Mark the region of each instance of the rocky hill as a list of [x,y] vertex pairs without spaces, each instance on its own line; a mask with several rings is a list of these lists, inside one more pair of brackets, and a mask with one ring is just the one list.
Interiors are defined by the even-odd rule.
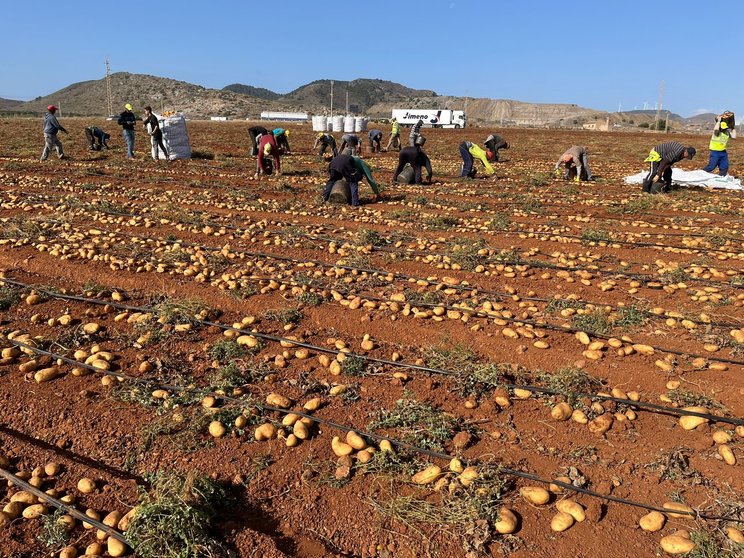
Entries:
[[280,94],[265,88],[256,87],[237,83],[226,86],[222,90],[228,91],[261,99],[272,100],[276,100],[280,98]]
[[24,101],[12,100],[10,99],[0,98],[0,110],[6,109],[10,109],[14,107],[24,103]]
[[[227,116],[245,117],[258,115],[262,110],[292,110],[290,106],[229,91],[221,91],[171,79],[141,74],[121,73],[111,74],[113,105],[113,113],[120,113],[125,103],[131,103],[135,108],[135,112],[140,112],[144,106],[151,105],[155,111],[170,110],[181,111],[192,117]],[[107,96],[105,79],[100,79],[75,83],[56,92],[15,106],[10,109],[15,113],[40,114],[44,112],[49,104],[59,105],[64,116],[98,116],[107,114]]]

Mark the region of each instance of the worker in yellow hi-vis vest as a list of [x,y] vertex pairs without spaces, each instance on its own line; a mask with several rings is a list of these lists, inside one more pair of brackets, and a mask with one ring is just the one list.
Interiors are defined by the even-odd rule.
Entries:
[[726,176],[729,168],[729,160],[727,150],[727,145],[729,140],[732,136],[732,129],[726,120],[719,116],[716,120],[716,124],[713,131],[709,145],[710,153],[708,165],[703,169],[707,172],[711,172],[718,167],[720,176]]
[[400,126],[396,118],[392,119],[390,138],[384,151],[386,152],[390,149],[391,145],[399,151],[401,150],[400,131]]

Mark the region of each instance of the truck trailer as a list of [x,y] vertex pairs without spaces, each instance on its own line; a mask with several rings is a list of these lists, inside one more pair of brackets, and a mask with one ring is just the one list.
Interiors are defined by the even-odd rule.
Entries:
[[406,126],[413,126],[421,119],[424,123],[424,127],[443,128],[464,128],[466,124],[465,111],[453,110],[408,109],[407,109],[392,109],[392,118],[396,118],[399,124]]

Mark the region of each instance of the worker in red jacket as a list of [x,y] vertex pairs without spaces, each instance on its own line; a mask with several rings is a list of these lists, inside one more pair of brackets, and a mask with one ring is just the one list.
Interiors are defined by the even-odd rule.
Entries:
[[259,145],[257,163],[257,168],[255,178],[258,178],[262,173],[266,174],[270,174],[265,166],[265,158],[270,156],[273,157],[274,165],[274,170],[277,175],[281,174],[279,149],[276,143],[273,133],[271,131],[262,136]]

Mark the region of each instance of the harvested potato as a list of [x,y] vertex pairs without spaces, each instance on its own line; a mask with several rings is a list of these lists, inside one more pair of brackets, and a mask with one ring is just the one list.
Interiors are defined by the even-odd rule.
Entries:
[[292,402],[289,398],[282,395],[275,393],[270,393],[266,399],[267,404],[276,407],[283,409],[289,408]]
[[[668,513],[669,517],[676,518],[690,518],[693,510],[690,506],[677,502],[665,502],[662,507],[668,510],[673,510]],[[673,511],[687,512],[689,513],[673,513]]]
[[264,423],[256,428],[254,433],[254,437],[257,441],[261,441],[268,440],[275,438],[277,434],[277,430],[275,426],[271,423]]
[[4,512],[0,512],[0,529],[1,529],[9,524],[12,520],[10,516]]
[[551,519],[551,530],[555,532],[562,532],[566,530],[571,527],[574,523],[574,518],[570,514],[563,512],[559,512]]
[[656,511],[652,511],[640,518],[639,523],[640,527],[645,531],[650,532],[656,532],[662,529],[666,521],[666,517],[663,513]]
[[553,420],[560,421],[564,421],[570,418],[573,412],[572,408],[569,404],[565,402],[561,402],[554,406],[551,411],[551,416]]
[[107,548],[108,554],[112,557],[117,558],[123,556],[127,553],[127,546],[123,543],[117,539],[113,537],[109,537],[107,541]]
[[423,470],[413,475],[411,481],[415,484],[421,485],[425,485],[435,481],[443,473],[440,467],[436,465],[431,465]]
[[23,502],[10,500],[12,501],[6,504],[2,510],[4,514],[12,520],[20,517],[22,513],[25,506]]
[[339,436],[335,436],[332,440],[331,445],[333,451],[336,456],[341,457],[351,454],[354,450],[352,446],[340,440]]
[[19,491],[11,496],[11,502],[19,502],[26,505],[31,505],[37,503],[38,501],[37,497],[30,493],[25,491]]
[[693,550],[697,545],[689,539],[677,534],[669,535],[661,539],[660,544],[661,548],[666,552],[674,555],[681,554],[685,554]]
[[357,433],[352,431],[348,431],[346,437],[346,443],[348,444],[356,450],[362,450],[366,448],[367,444],[364,438]]
[[597,434],[603,434],[608,431],[611,427],[613,422],[613,415],[609,413],[605,413],[590,421],[588,425],[591,432]]
[[537,505],[544,505],[550,501],[550,493],[542,487],[527,486],[520,489],[520,494],[530,503]]
[[556,508],[561,512],[567,513],[572,516],[574,520],[578,522],[582,522],[586,519],[586,515],[584,509],[582,505],[574,501],[566,499],[567,500],[561,500],[556,503]]
[[87,546],[84,554],[87,555],[94,556],[103,555],[104,551],[103,545],[99,543],[93,543]]
[[358,452],[356,457],[359,462],[365,464],[363,463],[368,463],[373,458],[373,454],[369,449],[365,449]]
[[310,436],[310,431],[307,425],[299,420],[294,423],[293,428],[293,432],[294,436],[300,440],[307,440]]
[[304,409],[311,412],[317,410],[321,406],[322,402],[321,397],[316,397],[307,401],[303,406]]
[[77,558],[78,554],[77,547],[70,545],[62,549],[59,554],[59,558]]
[[385,439],[384,439],[379,442],[379,447],[382,452],[393,452],[393,448],[392,444],[389,440]]
[[[691,415],[684,415],[679,418],[679,425],[685,430],[692,430],[700,425],[708,422],[708,418]],[[685,407],[681,410],[706,414],[710,412],[706,407],[694,406],[692,407]]]
[[47,513],[47,506],[43,504],[33,504],[25,508],[22,513],[23,517],[27,519],[35,519]]
[[507,508],[501,508],[499,511],[498,520],[494,525],[494,527],[499,534],[511,534],[517,531],[518,523],[518,519],[514,512]]
[[728,538],[733,542],[739,544],[744,544],[744,535],[741,530],[734,527],[728,527],[725,531]]
[[736,465],[736,458],[731,447],[726,444],[723,444],[718,447],[718,451],[719,455],[723,458],[726,464],[731,465]]
[[41,383],[49,381],[61,375],[61,371],[56,367],[48,367],[50,368],[45,368],[38,371],[34,373],[34,379],[37,383]]
[[219,421],[212,421],[209,425],[208,430],[210,435],[216,438],[222,437],[227,433],[227,429],[224,424]]
[[473,467],[466,467],[458,477],[458,479],[462,485],[466,487],[470,485],[474,480],[478,478],[478,474],[477,470]]
[[717,444],[727,444],[732,440],[732,436],[728,432],[721,430],[716,430],[712,435],[713,440]]

